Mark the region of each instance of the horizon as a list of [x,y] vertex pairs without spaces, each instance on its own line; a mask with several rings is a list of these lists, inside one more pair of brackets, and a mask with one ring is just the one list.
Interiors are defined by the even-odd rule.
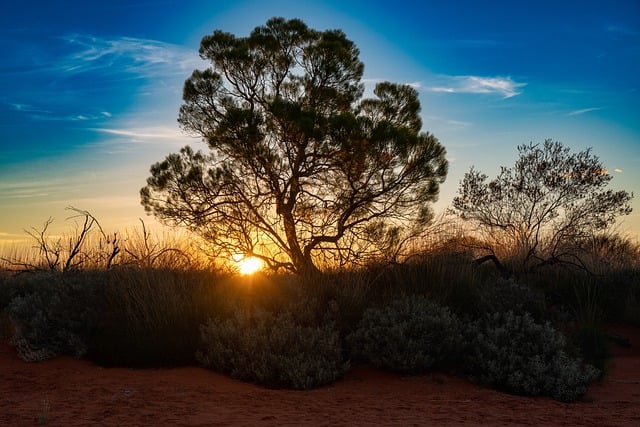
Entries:
[[[366,8],[367,3],[326,0],[309,5],[279,0],[267,6],[255,0],[229,3],[197,1],[148,3],[120,1],[77,5],[72,1],[4,5],[0,18],[1,48],[7,60],[0,68],[3,77],[0,101],[0,244],[32,240],[23,230],[40,227],[50,217],[56,218],[49,231],[56,235],[69,230],[67,205],[91,212],[108,232],[137,227],[140,218],[150,225],[157,222],[143,211],[138,193],[149,174],[149,167],[187,144],[204,150],[199,140],[182,134],[177,123],[183,83],[194,69],[207,67],[198,56],[199,39],[217,29],[243,36],[273,16],[302,19],[312,29],[340,29],[358,46],[365,69],[363,81],[368,92],[381,80],[413,85],[421,95],[423,130],[434,134],[446,148],[450,170],[434,209],[438,213],[450,206],[460,180],[472,165],[492,178],[517,161],[517,145],[554,139],[577,151],[591,147],[613,177],[610,188],[638,193],[640,178],[640,97],[637,78],[640,73],[640,4],[634,1],[594,2],[539,2],[525,9],[513,9],[512,2],[429,2],[428,6],[408,0]],[[619,226],[620,232],[640,242],[640,201],[632,200],[633,211]]]

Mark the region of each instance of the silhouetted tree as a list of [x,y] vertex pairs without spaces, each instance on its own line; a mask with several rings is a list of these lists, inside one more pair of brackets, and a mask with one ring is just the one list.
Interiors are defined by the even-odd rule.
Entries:
[[606,188],[612,178],[604,168],[599,159],[589,149],[573,153],[559,142],[547,140],[542,144],[532,144],[518,146],[519,158],[513,168],[502,167],[499,175],[493,180],[486,182],[488,177],[473,168],[465,174],[453,203],[454,208],[461,218],[473,221],[484,234],[485,248],[491,253],[478,259],[479,262],[493,260],[500,269],[501,264],[496,254],[500,252],[510,255],[513,266],[523,271],[560,262],[577,264],[584,267],[578,255],[581,244],[596,232],[608,228],[621,216],[631,213],[630,201],[634,195],[624,191],[614,191]]
[[194,71],[185,84],[178,122],[187,133],[202,137],[209,147],[209,153],[195,152],[188,146],[151,167],[151,175],[141,193],[142,203],[146,210],[166,222],[183,225],[203,236],[217,248],[221,257],[241,253],[260,257],[274,268],[282,267],[300,274],[314,274],[319,262],[346,263],[398,242],[404,230],[425,225],[430,219],[429,202],[435,200],[447,170],[444,148],[432,134],[421,132],[420,106],[417,91],[409,86],[384,82],[376,85],[374,99],[362,99],[364,87],[361,81],[364,65],[358,58],[359,50],[340,30],[315,31],[301,21],[272,18],[264,26],[256,27],[247,38],[219,31],[203,38],[199,51],[202,58],[211,62],[212,68]]

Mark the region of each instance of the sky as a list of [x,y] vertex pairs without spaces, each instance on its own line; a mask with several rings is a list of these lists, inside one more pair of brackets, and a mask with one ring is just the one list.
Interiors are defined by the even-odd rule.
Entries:
[[0,244],[28,239],[24,230],[41,227],[50,216],[55,220],[49,230],[55,235],[69,229],[67,205],[90,211],[108,232],[138,225],[140,218],[153,225],[140,204],[139,189],[144,186],[151,165],[188,144],[197,149],[206,149],[203,143],[182,133],[176,121],[184,82],[194,69],[208,66],[197,56],[200,39],[218,28],[242,37],[272,17],[299,18],[318,30],[341,28],[357,45],[365,65],[364,82],[370,88],[380,80],[411,84],[419,90],[424,130],[435,134],[447,150],[450,169],[435,208],[438,212],[449,207],[464,174],[472,165],[492,177],[516,162],[518,145],[555,139],[577,151],[590,147],[613,176],[611,187],[636,193],[632,212],[618,229],[636,240],[640,232],[640,0],[439,1],[305,0],[192,1],[188,0],[32,1],[3,1],[0,9]]

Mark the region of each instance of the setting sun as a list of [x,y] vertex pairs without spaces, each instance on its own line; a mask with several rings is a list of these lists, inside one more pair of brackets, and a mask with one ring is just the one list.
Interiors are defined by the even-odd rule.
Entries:
[[237,255],[232,258],[237,267],[240,274],[245,275],[250,275],[262,269],[264,265],[263,261],[258,258],[249,256]]

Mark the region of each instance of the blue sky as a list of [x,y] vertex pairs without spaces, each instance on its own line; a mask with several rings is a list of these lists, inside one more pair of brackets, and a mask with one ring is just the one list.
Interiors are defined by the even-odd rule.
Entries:
[[[447,149],[451,169],[436,208],[443,209],[451,202],[461,177],[472,165],[492,176],[516,161],[516,145],[553,138],[577,150],[591,146],[613,176],[612,187],[640,193],[640,4],[637,0],[581,1],[362,1],[194,1],[185,0],[71,1],[5,1],[0,8],[0,181],[0,242],[25,239],[23,229],[40,226],[50,215],[56,219],[52,231],[68,229],[66,205],[90,210],[109,231],[134,226],[140,217],[151,223],[139,203],[138,190],[144,185],[150,165],[186,144],[204,148],[198,141],[181,134],[176,121],[183,83],[193,69],[205,67],[197,54],[200,39],[217,28],[243,36],[272,16],[297,17],[316,29],[340,28],[359,46],[365,67],[365,82],[370,88],[380,79],[412,84],[420,91],[424,129],[434,133]],[[640,233],[640,202],[634,200],[634,213],[625,219],[622,229],[637,238]]]

